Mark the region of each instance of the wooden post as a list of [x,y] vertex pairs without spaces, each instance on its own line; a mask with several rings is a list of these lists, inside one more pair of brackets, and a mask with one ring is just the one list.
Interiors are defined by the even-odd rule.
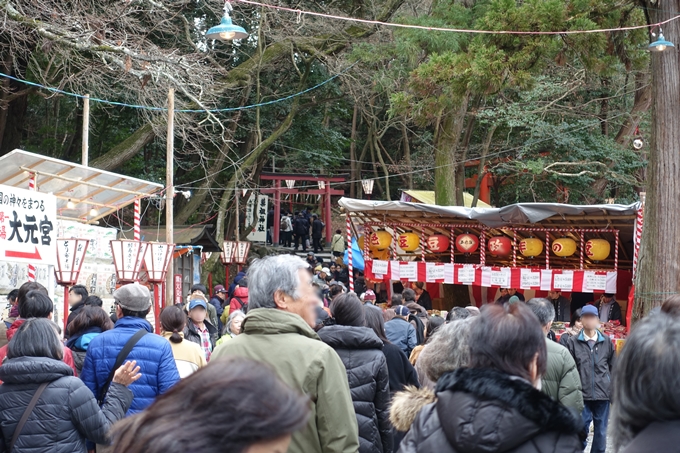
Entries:
[[331,191],[330,179],[325,182],[325,199],[324,203],[325,213],[325,222],[326,246],[330,248],[332,237],[332,228]]
[[240,201],[239,203],[240,197],[239,190],[236,186],[235,191],[235,195],[234,193],[236,204],[236,213],[235,240],[240,242]]
[[275,190],[273,204],[274,202],[274,217],[273,221],[272,244],[276,248],[279,244],[280,232],[281,210],[281,180],[277,179],[274,182],[274,186]]
[[[174,221],[174,188],[173,184],[174,178],[174,88],[170,88],[168,94],[168,112],[166,162],[166,241],[169,245],[174,243],[174,233],[173,229]],[[174,259],[169,260],[169,266],[166,277],[166,288],[165,301],[160,302],[161,308],[174,300]]]
[[83,115],[82,138],[82,154],[81,163],[84,167],[89,165],[89,118],[90,114],[89,101],[89,94],[86,94],[83,99]]

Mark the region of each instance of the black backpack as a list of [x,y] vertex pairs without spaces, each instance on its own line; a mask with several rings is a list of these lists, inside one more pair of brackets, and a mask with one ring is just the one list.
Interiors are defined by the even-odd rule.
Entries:
[[246,313],[247,313],[248,308],[248,304],[247,302],[243,302],[239,297],[235,296],[232,298],[234,299],[239,303],[241,307],[238,309]]

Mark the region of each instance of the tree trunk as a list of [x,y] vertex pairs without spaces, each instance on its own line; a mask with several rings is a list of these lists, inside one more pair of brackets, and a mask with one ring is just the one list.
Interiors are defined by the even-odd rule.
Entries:
[[407,180],[407,186],[409,190],[413,189],[413,184],[412,165],[411,158],[410,145],[408,135],[408,131],[406,125],[406,118],[404,118],[404,122],[402,124],[402,135],[403,139],[404,147],[403,155],[405,164],[408,172],[406,176]]
[[456,172],[458,161],[458,145],[463,128],[468,106],[469,98],[469,94],[466,94],[457,110],[452,110],[445,113],[440,123],[435,148],[435,168],[434,172],[435,200],[437,205],[453,206],[462,204],[458,200],[462,199],[462,194],[457,194],[457,189]]
[[358,110],[358,106],[355,102],[353,113],[351,130],[350,141],[350,198],[356,198],[356,182],[359,178],[357,169],[360,168],[360,164],[357,164],[356,159],[356,139]]
[[[668,249],[668,245],[680,244],[680,212],[676,205],[680,195],[680,117],[676,109],[680,102],[680,54],[673,50],[651,54],[652,78],[652,127],[651,146],[647,173],[648,183],[645,212],[645,226],[642,239],[643,246],[639,263],[633,320],[638,320],[670,295],[677,294],[680,289],[680,255]],[[680,0],[656,2],[649,11],[653,23],[670,19],[673,15],[672,11],[680,11]],[[675,42],[680,38],[680,24],[676,21],[665,25],[663,30],[667,40]]]
[[138,153],[149,143],[154,139],[155,135],[151,124],[147,123],[136,131],[129,137],[119,144],[114,147],[105,154],[92,161],[90,166],[103,170],[112,171],[121,166]]

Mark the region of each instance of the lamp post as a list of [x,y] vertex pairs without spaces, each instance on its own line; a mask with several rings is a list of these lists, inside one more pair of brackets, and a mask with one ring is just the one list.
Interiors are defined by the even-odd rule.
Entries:
[[139,281],[139,275],[148,243],[129,240],[116,240],[110,242],[116,275],[117,282],[126,284]]
[[373,191],[374,185],[374,179],[362,179],[361,182],[364,193],[367,195],[368,200],[371,200],[371,195]]
[[161,297],[160,294],[163,289],[162,285],[166,278],[166,274],[172,260],[172,256],[174,251],[174,244],[170,243],[150,242],[147,245],[143,260],[147,271],[149,282],[154,283],[154,313],[156,333],[160,333],[160,313],[162,309]]
[[235,263],[239,264],[239,272],[241,269],[242,265],[246,263],[249,251],[251,244],[249,241],[237,241],[235,249],[234,260]]
[[229,265],[233,263],[237,242],[225,240],[223,243],[222,252],[220,255],[220,259],[225,266],[225,287],[229,286]]
[[68,296],[69,286],[76,284],[80,273],[86,252],[90,241],[86,239],[57,239],[57,265],[55,269],[55,276],[57,283],[64,286],[64,293],[63,314],[64,334],[66,331],[69,305],[68,304]]

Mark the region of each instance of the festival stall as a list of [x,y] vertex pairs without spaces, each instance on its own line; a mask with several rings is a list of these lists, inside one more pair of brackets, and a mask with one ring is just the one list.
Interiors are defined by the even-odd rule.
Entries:
[[[499,288],[516,288],[529,296],[544,296],[549,291],[560,291],[567,296],[578,293],[594,300],[604,293],[615,293],[625,314],[639,247],[639,236],[635,231],[641,228],[641,204],[583,206],[547,203],[526,203],[497,208],[471,208],[403,202],[369,201],[343,198],[338,202],[347,215],[347,241],[351,245],[353,236],[357,239],[365,261],[364,275],[368,282],[427,282],[429,290],[445,284],[468,286],[471,300],[477,305],[493,301]],[[439,300],[439,309],[449,309],[454,302]],[[613,337],[622,335],[621,329],[610,329]]]

